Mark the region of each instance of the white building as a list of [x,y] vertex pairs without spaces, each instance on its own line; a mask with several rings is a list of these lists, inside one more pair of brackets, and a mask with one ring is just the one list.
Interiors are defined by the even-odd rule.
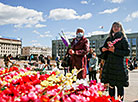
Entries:
[[11,54],[13,57],[16,57],[16,55],[20,55],[21,53],[21,51],[22,41],[17,39],[1,38],[0,39],[0,57],[2,57],[6,54],[7,55]]
[[47,55],[51,56],[52,54],[52,49],[48,47],[38,47],[32,46],[34,47],[28,46],[27,47],[23,47],[22,50],[22,55],[25,56],[30,56],[31,54],[34,55],[39,56],[41,54],[45,56],[49,56]]

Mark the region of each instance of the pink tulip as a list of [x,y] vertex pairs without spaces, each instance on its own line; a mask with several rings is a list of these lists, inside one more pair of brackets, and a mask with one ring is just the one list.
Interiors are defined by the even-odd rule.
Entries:
[[34,100],[38,99],[37,98],[37,96],[34,92],[30,92],[28,95],[29,99]]
[[34,100],[34,102],[43,102],[39,99],[35,99],[37,100]]
[[41,85],[35,85],[35,87],[38,92],[41,91]]
[[22,96],[21,97],[21,101],[24,102],[28,102],[29,101],[29,97],[26,95]]
[[83,93],[82,94],[86,96],[90,96],[92,94],[88,91],[83,91]]

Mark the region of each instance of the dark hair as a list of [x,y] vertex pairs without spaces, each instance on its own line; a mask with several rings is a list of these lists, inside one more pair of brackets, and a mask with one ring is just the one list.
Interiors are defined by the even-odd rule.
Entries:
[[11,57],[11,54],[9,54],[8,57]]

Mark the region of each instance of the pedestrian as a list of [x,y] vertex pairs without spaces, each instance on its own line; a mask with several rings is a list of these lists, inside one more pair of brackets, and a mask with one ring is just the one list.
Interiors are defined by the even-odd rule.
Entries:
[[64,69],[64,75],[65,77],[67,72],[68,74],[68,69],[70,60],[70,56],[67,54],[66,53],[62,61],[61,65]]
[[99,78],[101,82],[102,72],[104,64],[105,61],[102,59],[100,59],[99,68]]
[[126,65],[128,69],[129,67],[128,62],[129,60],[130,59],[126,58]]
[[87,74],[89,74],[89,63],[91,57],[92,59],[93,52],[94,52],[92,48],[91,49],[90,47],[89,52],[87,55]]
[[59,69],[60,61],[60,57],[58,55],[55,60],[57,65],[58,70]]
[[89,50],[89,41],[88,39],[84,37],[84,29],[82,28],[78,28],[76,32],[76,36],[71,43],[71,47],[72,48],[68,49],[68,52],[70,55],[71,56],[70,61],[71,62],[70,71],[74,68],[76,67],[78,70],[81,69],[83,70],[77,74],[77,78],[79,79],[83,79],[86,78],[86,73],[87,69],[86,71],[87,61],[87,56],[86,56]]
[[133,58],[133,63],[134,69],[137,69],[137,66],[136,57]]
[[39,70],[41,71],[45,70],[46,65],[45,64],[44,56],[42,56],[42,57],[39,64],[38,65]]
[[97,80],[96,75],[98,68],[98,58],[96,57],[96,53],[94,52],[93,51],[92,58],[90,58],[89,63],[89,81],[91,81],[91,79],[94,80],[96,80],[97,83]]
[[37,55],[36,57],[36,61],[38,64],[39,60],[39,57]]
[[129,65],[129,70],[132,71],[134,69],[133,62],[132,58],[130,57],[128,61]]
[[128,56],[130,52],[129,47],[128,41],[125,33],[124,33],[122,25],[118,22],[114,22],[110,31],[109,35],[104,44],[100,49],[102,53],[107,52],[106,59],[103,67],[101,83],[102,81],[105,84],[109,83],[109,94],[111,97],[115,97],[115,87],[117,87],[117,96],[121,98],[122,102],[123,101],[124,95],[124,87],[128,87],[129,84],[128,79],[128,72],[125,60],[125,56]]
[[31,60],[35,57],[31,54],[29,58],[29,62],[31,63]]
[[11,55],[10,53],[7,57],[6,56],[4,60],[5,62],[5,67],[8,68],[9,66],[9,64],[10,62],[13,66],[13,62],[10,60],[12,56]]
[[50,64],[51,58],[50,56],[47,56],[47,60],[46,58],[47,62],[47,67],[49,71],[51,68]]

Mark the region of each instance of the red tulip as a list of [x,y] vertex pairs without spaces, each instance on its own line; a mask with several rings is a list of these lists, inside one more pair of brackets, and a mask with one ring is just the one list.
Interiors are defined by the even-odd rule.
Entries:
[[50,100],[48,96],[47,95],[43,95],[41,98],[41,101],[45,102],[49,102]]

